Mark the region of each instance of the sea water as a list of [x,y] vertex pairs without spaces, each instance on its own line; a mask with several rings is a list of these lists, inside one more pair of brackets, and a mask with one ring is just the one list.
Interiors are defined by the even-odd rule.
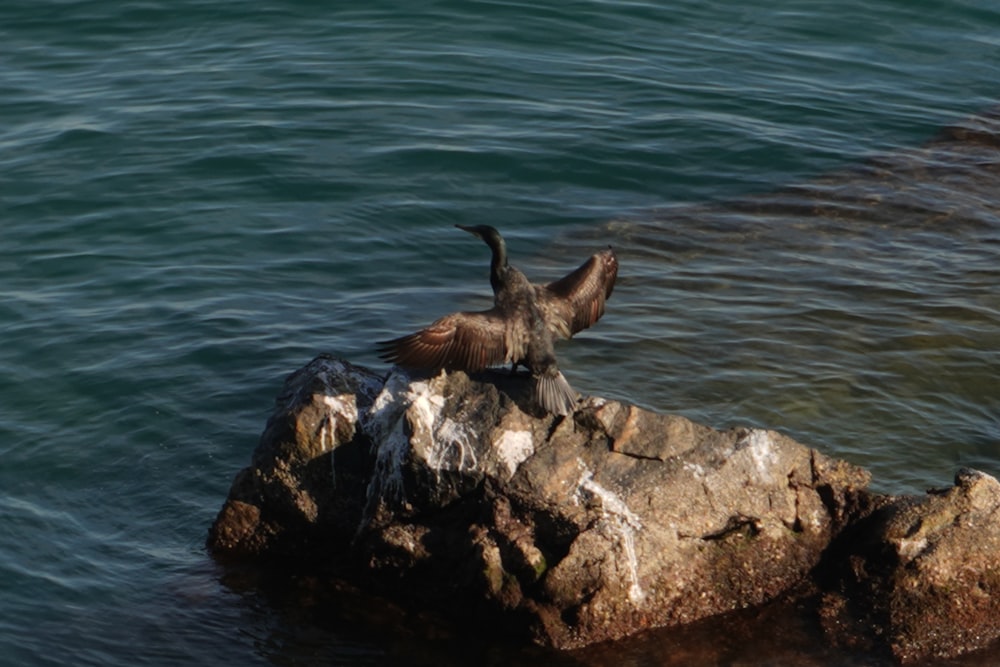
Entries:
[[[453,224],[491,224],[506,234],[512,261],[536,281],[558,277],[607,244],[616,248],[622,269],[604,320],[557,351],[575,389],[722,426],[768,427],[872,470],[876,490],[908,494],[947,484],[960,465],[1000,473],[1000,268],[1000,226],[995,161],[976,153],[913,178],[911,206],[880,218],[873,199],[847,215],[816,215],[861,164],[910,164],[941,130],[995,106],[1000,78],[1000,10],[986,0],[843,2],[579,2],[269,3],[71,0],[0,5],[0,577],[0,663],[13,665],[450,664],[511,662],[553,664],[555,658],[479,641],[456,644],[345,608],[335,615],[235,579],[206,555],[203,539],[236,471],[247,464],[284,376],[324,351],[379,369],[372,341],[406,333],[451,310],[489,307],[488,249]],[[588,655],[589,664],[642,664],[684,654],[674,634]],[[767,641],[729,648],[750,661],[789,660]],[[795,208],[783,193],[810,187],[810,206]],[[684,647],[714,644],[693,632]]]

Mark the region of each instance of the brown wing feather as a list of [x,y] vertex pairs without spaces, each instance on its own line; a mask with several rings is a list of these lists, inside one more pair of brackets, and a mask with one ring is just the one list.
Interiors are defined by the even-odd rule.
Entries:
[[412,334],[388,341],[378,343],[379,356],[389,362],[408,368],[433,369],[445,368],[475,371],[503,363],[508,360],[504,320],[491,310],[480,312],[459,312],[442,317],[427,327]]
[[603,315],[606,301],[612,293],[618,270],[618,263],[614,252],[609,248],[593,255],[580,267],[563,278],[543,286],[538,290],[539,302],[549,327],[557,335],[567,338],[591,326]]

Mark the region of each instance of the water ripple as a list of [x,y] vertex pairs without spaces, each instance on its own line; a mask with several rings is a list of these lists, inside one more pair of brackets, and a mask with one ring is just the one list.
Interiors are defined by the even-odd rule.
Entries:
[[1,4],[0,194],[6,215],[0,230],[0,376],[9,379],[0,399],[0,507],[7,519],[0,619],[3,654],[17,664],[268,664],[279,662],[374,664],[385,657],[384,638],[359,648],[350,631],[314,627],[221,587],[200,549],[205,528],[253,446],[283,376],[322,350],[381,368],[370,343],[455,309],[488,306],[487,250],[451,227],[478,221],[504,230],[516,263],[537,279],[554,278],[610,243],[618,250],[623,272],[604,321],[559,350],[574,387],[723,425],[743,422],[783,428],[807,443],[872,468],[882,489],[910,491],[944,483],[958,464],[998,470],[998,228],[996,131],[985,109],[996,96],[999,11],[981,0],[932,5],[854,2],[826,7],[789,0],[763,7],[740,2],[584,2],[544,7],[521,2],[444,0],[401,9],[382,2],[336,7],[294,0],[267,4],[77,0],[57,4]]

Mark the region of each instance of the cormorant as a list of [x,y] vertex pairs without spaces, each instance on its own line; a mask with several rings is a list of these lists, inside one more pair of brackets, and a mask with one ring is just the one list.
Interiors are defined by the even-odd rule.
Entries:
[[510,363],[514,372],[518,365],[528,368],[534,380],[535,400],[545,411],[558,415],[572,413],[578,397],[556,365],[554,341],[557,337],[566,338],[594,324],[604,313],[606,300],[611,296],[619,267],[614,252],[609,248],[593,255],[577,269],[560,279],[544,285],[530,283],[522,272],[508,264],[505,241],[496,229],[486,225],[471,226],[455,225],[483,240],[491,249],[490,281],[494,294],[494,304],[491,309],[479,312],[459,312],[444,316],[420,331],[395,339],[378,343],[379,356],[385,360],[408,368],[434,370],[438,369],[480,371],[492,366]]

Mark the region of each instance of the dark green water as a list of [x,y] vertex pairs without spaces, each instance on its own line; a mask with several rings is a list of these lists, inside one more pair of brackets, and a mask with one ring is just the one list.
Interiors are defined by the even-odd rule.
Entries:
[[[254,589],[230,585],[203,551],[203,539],[236,471],[247,463],[283,376],[323,351],[375,366],[372,341],[406,331],[454,308],[485,308],[487,251],[452,224],[489,223],[506,233],[514,262],[537,280],[557,276],[601,246],[615,245],[623,268],[603,322],[559,351],[575,388],[722,425],[762,424],[872,469],[879,490],[910,493],[946,483],[961,464],[1000,473],[1000,209],[994,153],[921,151],[942,128],[993,107],[1000,96],[1000,10],[984,0],[819,3],[779,0],[762,9],[739,2],[573,2],[547,6],[502,1],[352,4],[92,1],[0,4],[0,650],[0,663],[13,665],[336,664],[462,664],[467,654],[389,623],[331,619],[289,610]],[[664,664],[666,651],[722,665],[738,662],[731,653],[685,653],[672,635],[589,655],[591,665]],[[869,179],[850,170],[875,159],[909,175],[892,190],[899,206],[878,208],[880,194],[844,200],[840,183]],[[498,647],[473,650],[478,663],[551,663],[549,659]],[[746,641],[750,664],[788,662],[779,649]],[[865,658],[817,651],[812,664],[865,663]],[[713,643],[694,631],[681,644],[688,649]],[[786,189],[808,183],[808,208]]]

